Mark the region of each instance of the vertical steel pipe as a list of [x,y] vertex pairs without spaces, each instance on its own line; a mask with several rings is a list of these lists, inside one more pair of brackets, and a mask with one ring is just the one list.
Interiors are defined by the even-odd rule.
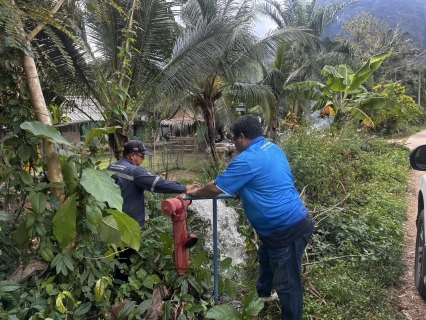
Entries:
[[227,199],[234,198],[234,196],[226,194],[222,194],[213,198],[201,197],[197,197],[185,196],[182,200],[194,200],[213,199],[213,241],[214,265],[213,263],[214,271],[214,298],[216,303],[218,299],[218,246],[217,223],[217,199]]

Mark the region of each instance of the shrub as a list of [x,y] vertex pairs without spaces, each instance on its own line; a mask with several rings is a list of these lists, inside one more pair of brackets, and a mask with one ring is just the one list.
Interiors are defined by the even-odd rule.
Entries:
[[424,123],[425,119],[425,112],[424,108],[415,103],[414,99],[405,94],[406,90],[405,87],[398,83],[391,83],[380,85],[373,87],[373,91],[378,92],[381,96],[390,98],[396,101],[407,109],[407,114],[400,113],[396,114],[388,111],[373,111],[372,117],[374,118],[374,122],[378,131],[381,131],[386,134],[391,134],[402,130],[411,125],[416,124]]

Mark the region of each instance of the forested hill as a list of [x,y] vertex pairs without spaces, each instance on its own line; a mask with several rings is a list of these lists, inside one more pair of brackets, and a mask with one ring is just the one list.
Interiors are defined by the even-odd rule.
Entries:
[[[406,31],[410,33],[411,37],[418,42],[419,47],[426,48],[426,0],[358,0],[358,2],[348,6],[339,14],[338,20],[330,25],[326,33],[326,35],[334,38],[336,34],[341,33],[342,22],[348,21],[349,18],[355,18],[363,11],[371,13],[376,19],[384,21],[393,29],[398,25],[402,31]],[[331,2],[331,0],[317,0],[317,6],[319,6]]]

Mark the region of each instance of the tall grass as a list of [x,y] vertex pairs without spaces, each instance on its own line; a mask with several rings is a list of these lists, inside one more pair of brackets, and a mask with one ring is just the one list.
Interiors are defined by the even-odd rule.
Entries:
[[394,298],[387,292],[391,286],[397,284],[403,268],[401,257],[403,246],[403,232],[402,223],[406,217],[405,199],[409,164],[407,160],[409,152],[407,148],[390,144],[384,140],[373,135],[356,135],[349,130],[331,134],[308,134],[303,131],[290,135],[282,144],[292,168],[298,190],[303,191],[306,204],[315,224],[315,233],[306,253],[304,278],[306,287],[304,319],[403,319],[402,315],[398,312]]

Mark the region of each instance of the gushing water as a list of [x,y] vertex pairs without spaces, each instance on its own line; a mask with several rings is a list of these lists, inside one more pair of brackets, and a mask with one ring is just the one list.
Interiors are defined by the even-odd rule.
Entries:
[[[228,257],[232,258],[232,264],[235,265],[247,262],[246,259],[245,237],[240,234],[237,229],[238,215],[234,209],[226,206],[223,200],[219,199],[217,202],[217,215],[218,219],[217,223],[218,229],[217,233],[218,237],[218,253],[221,261]],[[200,219],[209,223],[209,225],[206,229],[205,242],[205,249],[210,252],[213,252],[213,200],[202,199],[204,200],[193,200],[188,209],[195,213]]]

